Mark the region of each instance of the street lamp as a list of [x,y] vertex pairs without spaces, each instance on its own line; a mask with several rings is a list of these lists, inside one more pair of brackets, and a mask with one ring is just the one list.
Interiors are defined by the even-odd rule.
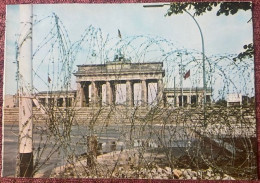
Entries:
[[[190,12],[186,11],[184,8],[183,11],[187,13],[195,22],[199,30],[201,38],[202,46],[202,53],[203,69],[203,103],[205,107],[206,101],[206,92],[207,88],[206,79],[205,62],[205,53],[204,44],[204,40],[201,28],[197,21],[194,17],[194,16],[191,15]],[[151,4],[143,5],[144,8],[155,8],[160,7],[169,6],[172,4],[168,4],[168,3],[166,4]]]

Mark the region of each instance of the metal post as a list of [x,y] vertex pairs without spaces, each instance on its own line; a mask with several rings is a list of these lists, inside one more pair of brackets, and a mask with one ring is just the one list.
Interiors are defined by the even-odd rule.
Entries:
[[16,59],[14,63],[16,63],[16,68],[17,66],[16,73],[16,77],[15,75],[16,79],[16,93],[15,102],[15,106],[18,107],[19,105],[19,62],[18,58],[19,52],[18,42],[16,40],[15,44],[16,54]]
[[182,54],[179,54],[177,55],[181,57],[180,72],[180,76],[181,90],[181,103],[182,101],[181,105],[183,107],[184,106],[183,103],[183,71],[182,58]]
[[174,77],[174,107],[176,107],[176,77]]
[[32,13],[33,15],[32,9],[32,5],[20,5],[20,18],[21,28],[22,32],[19,41],[19,53],[20,51],[19,60],[19,82],[20,86],[19,93],[19,155],[20,159],[19,176],[22,177],[33,177],[33,154],[32,147],[33,143],[32,130],[33,125],[32,116],[33,112],[32,111]]

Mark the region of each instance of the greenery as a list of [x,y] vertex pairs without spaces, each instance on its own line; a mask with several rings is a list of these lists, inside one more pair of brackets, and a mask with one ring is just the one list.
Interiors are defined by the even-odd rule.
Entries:
[[217,100],[215,104],[221,106],[227,106],[227,101],[224,99],[219,99],[218,102]]
[[[252,3],[250,2],[185,2],[181,3],[171,3],[170,7],[168,10],[167,15],[170,16],[173,14],[181,14],[186,11],[188,10],[192,10],[194,11],[194,15],[192,16],[200,16],[207,12],[212,11],[213,8],[218,8],[218,10],[216,14],[216,16],[225,15],[227,16],[236,14],[239,10],[247,11],[252,9]],[[234,61],[238,60],[237,59],[241,60],[245,58],[252,58],[254,53],[253,43],[248,43],[250,44],[246,44],[242,47],[246,50],[240,53],[239,53],[237,57],[233,58]]]

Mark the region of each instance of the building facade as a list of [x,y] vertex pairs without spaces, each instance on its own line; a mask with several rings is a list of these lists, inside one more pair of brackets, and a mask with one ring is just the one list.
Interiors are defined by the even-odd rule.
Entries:
[[79,65],[78,70],[74,75],[76,76],[77,88],[77,106],[80,107],[96,106],[96,107],[104,105],[115,105],[119,94],[118,88],[119,84],[125,93],[120,95],[125,96],[122,100],[125,100],[122,103],[128,106],[134,106],[135,102],[134,102],[137,95],[136,92],[136,84],[141,88],[141,93],[140,100],[142,106],[146,106],[148,103],[149,90],[148,89],[149,84],[154,83],[156,87],[152,92],[156,93],[156,99],[158,102],[162,101],[163,95],[163,79],[165,72],[163,69],[163,62],[145,63],[133,63],[122,61],[116,61],[105,64],[93,65]]
[[[159,106],[176,106],[174,107],[191,105],[193,106],[202,104],[203,100],[203,88],[183,88],[182,90],[179,88],[166,88],[164,85],[163,80],[165,73],[162,62],[138,63],[132,63],[123,59],[124,60],[118,60],[102,64],[78,65],[78,70],[73,74],[76,76],[77,90],[73,91],[61,92],[57,91],[53,92],[41,92],[36,95],[42,105],[50,104],[54,104],[58,107],[96,107],[116,105],[122,105],[132,107],[137,105],[144,106],[159,104]],[[212,89],[207,88],[206,95],[207,104],[211,102]]]
[[[165,99],[166,104],[169,105],[177,107],[186,106],[193,106],[202,105],[203,103],[203,99],[204,89],[200,87],[193,87],[191,88],[182,88],[184,89],[178,88],[165,88],[164,93]],[[212,90],[211,88],[207,88],[206,93],[206,103],[208,103],[208,104],[212,102]]]
[[39,102],[40,103],[44,106],[51,105],[49,106],[66,107],[73,107],[75,103],[76,95],[77,91],[73,90],[74,91],[52,91],[50,92],[44,91],[37,93],[36,98]]

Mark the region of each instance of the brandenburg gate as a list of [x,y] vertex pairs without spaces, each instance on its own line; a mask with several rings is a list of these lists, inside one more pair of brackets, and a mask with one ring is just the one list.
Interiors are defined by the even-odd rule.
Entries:
[[[78,69],[74,74],[76,78],[77,90],[64,92],[60,91],[44,92],[37,93],[39,100],[43,105],[50,104],[57,104],[57,107],[96,107],[107,106],[122,105],[130,107],[137,106],[135,105],[142,106],[158,105],[162,107],[172,106],[177,107],[181,107],[202,105],[203,89],[198,87],[192,88],[167,88],[164,86],[163,79],[165,75],[165,71],[161,62],[132,63],[122,57],[121,59],[116,59],[113,61],[103,64],[99,64],[77,65]],[[212,88],[207,88],[206,93],[206,102],[211,104]]]
[[[163,95],[163,77],[165,76],[165,72],[163,69],[163,62],[136,63],[132,63],[129,61],[122,60],[124,61],[112,61],[105,64],[77,65],[78,69],[74,74],[76,76],[77,90],[76,100],[77,102],[77,107],[88,107],[92,106],[97,107],[105,105],[107,106],[111,105],[115,105],[116,98],[117,92],[117,85],[125,85],[125,98],[123,102],[125,105],[130,107],[134,106],[134,100],[135,92],[134,85],[139,84],[141,91],[141,105],[145,107],[148,103],[148,92],[156,93],[156,97],[157,103],[162,101]],[[148,83],[156,83],[155,86],[154,91],[148,91]]]

